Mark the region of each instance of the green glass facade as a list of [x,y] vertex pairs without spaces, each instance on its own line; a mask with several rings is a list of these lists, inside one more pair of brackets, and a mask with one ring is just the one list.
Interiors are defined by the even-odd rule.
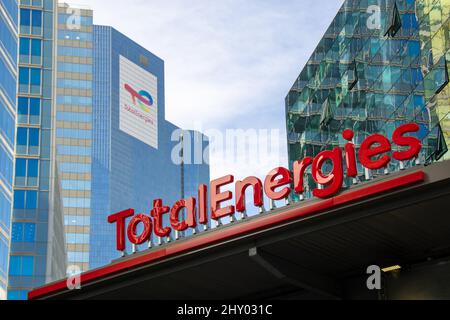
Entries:
[[420,24],[419,36],[422,49],[422,69],[425,75],[424,88],[424,94],[428,109],[433,110],[431,125],[438,124],[443,133],[436,142],[436,153],[432,160],[438,160],[442,158],[446,160],[450,159],[450,155],[447,151],[450,143],[450,87],[449,83],[450,63],[450,0],[442,0],[438,1],[422,1],[417,7],[417,13]]
[[[449,24],[450,0],[429,0],[425,1],[403,0],[346,0],[291,89],[286,99],[287,135],[290,166],[294,161],[346,144],[341,133],[347,128],[355,131],[354,143],[358,147],[365,138],[374,133],[390,136],[399,125],[411,122],[418,123],[421,128],[418,134],[424,146],[419,159],[406,163],[391,162],[389,172],[415,165],[418,160],[422,163],[436,161],[448,158],[448,146],[450,142],[449,112],[450,90],[448,79],[450,65]],[[359,166],[359,182],[369,178],[373,174],[385,174],[385,170],[369,173]],[[315,184],[311,178],[306,180],[306,197],[310,196]],[[346,184],[358,182],[350,180]]]

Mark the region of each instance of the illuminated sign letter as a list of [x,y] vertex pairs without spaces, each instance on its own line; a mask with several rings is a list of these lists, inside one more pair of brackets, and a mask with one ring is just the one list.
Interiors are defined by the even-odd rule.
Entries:
[[356,155],[355,146],[351,141],[353,140],[354,136],[354,132],[351,130],[345,130],[343,133],[343,138],[348,141],[350,142],[345,145],[345,154],[346,166],[347,176],[355,178],[358,174],[356,160]]
[[[317,183],[326,187],[328,187],[324,189],[317,189],[313,190],[313,195],[319,198],[326,198],[334,195],[342,188],[343,180],[342,155],[341,148],[337,147],[332,151],[326,151],[319,153],[317,157],[316,157],[312,166],[312,174],[314,179]],[[333,167],[330,173],[325,176],[322,171],[323,165],[329,159],[332,163]]]
[[246,212],[246,200],[245,193],[247,188],[251,186],[253,187],[254,197],[254,203],[255,207],[263,207],[263,186],[261,180],[255,177],[249,177],[244,180],[236,182],[236,212]]
[[[196,198],[188,198],[190,199],[182,200],[178,201],[173,207],[171,211],[171,217],[170,215],[171,224],[174,230],[180,231],[184,231],[189,228],[196,228]],[[184,209],[186,209],[186,220],[181,222],[180,222],[179,218],[180,212]]]
[[221,208],[220,204],[226,201],[231,200],[233,196],[231,191],[220,192],[220,188],[234,182],[234,177],[231,175],[229,175],[213,181],[212,180],[210,189],[211,194],[210,199],[211,197],[211,215],[212,219],[217,220],[227,216],[233,215],[235,212],[235,206],[229,206],[225,208]]
[[[383,168],[387,166],[391,160],[390,155],[385,155],[381,157],[377,160],[373,160],[374,157],[378,156],[391,151],[391,144],[387,138],[378,134],[370,136],[362,143],[359,153],[359,157],[362,165],[367,168],[373,170],[377,170]],[[374,147],[375,144],[379,145]]]
[[302,161],[296,161],[294,164],[294,191],[298,194],[303,194],[305,190],[304,189],[304,176],[306,171],[308,167],[312,165],[313,161],[313,158],[309,157],[305,157]]
[[108,218],[108,222],[111,223],[116,223],[116,234],[117,250],[120,251],[124,251],[125,249],[125,219],[134,215],[134,210],[132,209],[127,209],[129,210],[122,211],[118,213],[111,215]]
[[203,225],[207,225],[208,224],[207,205],[207,186],[203,184],[198,186],[198,191],[199,211],[199,217],[198,222]]
[[421,141],[416,138],[412,137],[404,137],[404,134],[414,132],[418,132],[420,128],[417,124],[411,123],[413,124],[408,124],[400,126],[399,128],[394,131],[393,137],[393,141],[396,145],[401,146],[408,146],[411,148],[407,151],[401,152],[393,152],[393,158],[399,161],[403,161],[417,157],[422,147]]
[[[147,241],[148,241],[151,235],[152,229],[152,223],[150,217],[147,216],[143,214],[139,214],[134,217],[129,223],[127,232],[129,241],[133,244],[138,245],[142,244]],[[141,235],[137,235],[136,232],[137,226],[141,223],[142,223],[144,227],[143,231],[142,231]]]
[[163,229],[163,215],[168,213],[170,212],[170,208],[166,206],[163,206],[162,201],[161,199],[158,199],[154,201],[154,207],[152,211],[151,210],[151,215],[154,219],[154,228],[155,234],[159,237],[165,237],[169,236],[171,232],[171,228],[167,227]]
[[[264,186],[266,195],[271,199],[275,201],[284,199],[288,197],[291,192],[291,188],[286,187],[279,191],[275,190],[279,188],[288,185],[292,183],[291,172],[285,168],[280,167],[271,171],[266,178]],[[277,177],[281,177],[278,180]]]

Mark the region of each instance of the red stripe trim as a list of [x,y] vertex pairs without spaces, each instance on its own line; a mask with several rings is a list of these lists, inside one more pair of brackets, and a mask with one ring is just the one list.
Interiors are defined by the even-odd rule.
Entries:
[[[85,284],[97,279],[109,276],[131,268],[144,265],[180,254],[244,235],[290,221],[299,218],[319,213],[337,206],[344,205],[402,187],[405,187],[425,180],[425,173],[420,171],[368,186],[364,188],[348,192],[329,199],[324,200],[277,214],[262,216],[261,218],[229,228],[198,236],[184,242],[176,243],[166,248],[159,249],[126,261],[120,262],[106,266],[100,269],[89,271],[81,275],[81,283]],[[34,299],[67,289],[66,280],[63,280],[37,289],[28,293],[28,299]]]

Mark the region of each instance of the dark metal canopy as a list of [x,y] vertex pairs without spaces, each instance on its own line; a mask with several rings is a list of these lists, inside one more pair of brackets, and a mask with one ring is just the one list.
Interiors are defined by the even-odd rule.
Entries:
[[[378,193],[356,201],[348,201],[341,205],[336,201],[334,206],[313,215],[292,220],[258,229],[251,232],[165,257],[141,264],[132,264],[152,251],[138,253],[115,262],[108,267],[111,272],[103,274],[102,269],[92,271],[88,281],[83,281],[81,290],[70,290],[54,284],[39,289],[30,296],[45,299],[275,299],[279,298],[312,299],[379,298],[379,292],[369,292],[366,287],[366,268],[371,265],[385,266],[400,265],[407,273],[410,266],[450,257],[450,161],[425,167],[421,166],[391,175],[379,177],[373,181],[353,187],[343,192],[344,197],[384,182],[389,182],[419,172],[425,172],[425,181]],[[311,200],[296,204],[222,228],[226,231],[241,225],[254,223],[268,215],[286,214],[303,206],[318,204],[324,200]],[[171,246],[188,244],[193,239],[185,239],[153,249],[170,251]],[[124,265],[129,262],[131,267],[112,269],[116,265]]]

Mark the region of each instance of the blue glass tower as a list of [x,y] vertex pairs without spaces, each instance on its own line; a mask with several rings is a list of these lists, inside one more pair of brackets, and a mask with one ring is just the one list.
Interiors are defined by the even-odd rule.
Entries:
[[17,1],[13,0],[0,1],[0,108],[0,300],[6,299],[7,293],[8,268],[11,221],[13,189],[13,167],[15,135],[16,105],[17,60],[18,34],[18,6]]
[[54,80],[55,64],[54,59],[56,2],[51,0],[21,0],[20,4],[18,94],[16,140],[15,147],[16,155],[13,209],[8,290],[8,299],[26,299],[27,291],[65,276],[66,268],[66,259],[60,186],[58,174],[55,170],[54,124]]
[[93,64],[92,60],[93,26],[93,11],[88,9],[59,4],[58,9],[57,75],[56,124],[57,171],[60,179],[63,202],[64,222],[67,247],[68,263],[71,270],[75,268],[81,272],[89,270],[89,231],[91,207],[92,123],[92,74]]
[[200,182],[208,185],[210,180],[209,167],[209,159],[206,158],[210,155],[206,151],[209,147],[209,140],[202,132],[185,130],[183,134],[184,141],[183,146],[183,161],[182,165],[183,169],[182,171],[183,177],[182,176],[183,191],[182,198],[197,197],[198,195],[198,186]]
[[90,267],[95,268],[108,264],[119,256],[116,250],[115,226],[107,223],[108,215],[133,207],[138,212],[149,213],[154,199],[161,198],[166,205],[171,205],[185,195],[194,195],[193,186],[202,183],[209,183],[209,165],[200,165],[187,169],[191,165],[172,162],[172,151],[180,141],[172,141],[172,133],[180,128],[165,120],[164,76],[164,64],[162,60],[111,27],[94,25],[93,104],[92,205],[90,239]]
[[[184,197],[196,195],[197,184],[209,182],[209,166],[183,158],[182,163],[174,163],[171,152],[181,141],[173,140],[173,135],[179,128],[165,120],[164,103],[164,65],[163,61],[110,27],[93,27],[92,10],[71,7],[53,0],[4,0],[0,5],[0,209],[0,299],[23,300],[30,290],[66,276],[67,266],[76,267],[81,271],[106,264],[118,257],[115,248],[115,231],[105,218],[110,214],[132,206],[140,211],[149,212],[153,198],[161,198],[169,205]],[[183,148],[183,157],[190,153],[186,151],[200,145],[201,153],[209,144],[203,134],[185,131],[192,143]],[[134,106],[126,110],[120,108],[124,99]]]

